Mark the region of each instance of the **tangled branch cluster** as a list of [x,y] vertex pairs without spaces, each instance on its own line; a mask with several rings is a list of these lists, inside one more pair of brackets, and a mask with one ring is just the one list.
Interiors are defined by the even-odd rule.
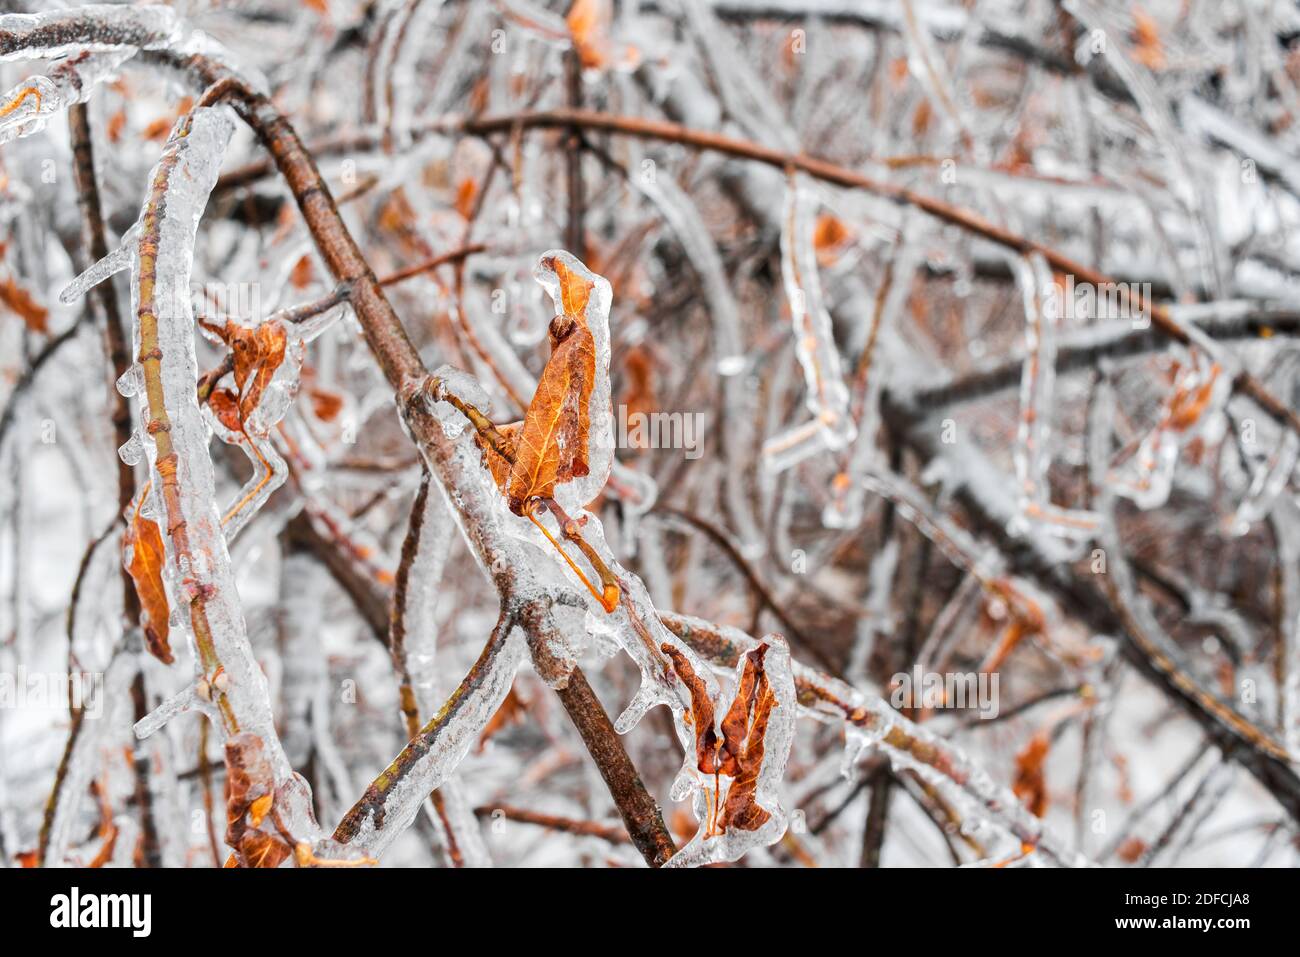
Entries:
[[0,352],[3,369],[0,618],[0,857],[29,865],[324,867],[515,864],[1060,866],[1294,862],[1300,806],[1299,314],[1287,305],[1298,282],[1300,15],[1287,3],[746,0],[317,0],[216,3],[22,4],[0,22]]

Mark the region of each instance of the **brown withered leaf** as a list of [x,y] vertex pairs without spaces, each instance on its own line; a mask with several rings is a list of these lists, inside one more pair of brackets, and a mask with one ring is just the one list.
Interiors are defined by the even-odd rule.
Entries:
[[231,349],[233,360],[233,374],[238,395],[239,419],[241,423],[245,422],[256,407],[286,355],[288,339],[285,329],[277,323],[264,323],[252,328],[230,321],[223,324],[201,322],[203,328],[215,335]]
[[238,846],[239,857],[246,868],[276,868],[293,853],[289,843],[278,837],[255,829],[247,832],[241,837]]
[[124,109],[120,109],[111,115],[106,124],[106,134],[110,142],[115,143],[119,142],[126,125],[127,119],[126,113]]
[[328,423],[334,421],[342,409],[344,402],[343,397],[335,392],[319,388],[311,388],[308,393],[314,415],[320,421]]
[[42,306],[24,289],[17,284],[15,278],[11,277],[0,283],[0,303],[23,320],[30,331],[40,334],[48,334],[48,310]]
[[[645,345],[638,344],[628,348],[624,356],[623,366],[624,372],[624,387],[619,399],[619,405],[623,406],[630,421],[636,414],[649,414],[657,410],[658,404],[654,382],[654,357]],[[643,437],[638,434],[638,440],[647,441]]]
[[129,557],[126,567],[141,605],[141,622],[148,651],[165,664],[172,665],[174,658],[169,643],[169,605],[164,584],[163,572],[166,559],[164,545],[158,524],[141,514],[141,506],[148,491],[147,487],[131,505],[131,517],[125,532],[123,546]]
[[668,656],[676,673],[690,692],[692,704],[692,720],[695,727],[697,766],[702,773],[713,775],[718,772],[718,739],[714,724],[714,707],[705,683],[694,671],[685,655],[666,641],[661,646],[661,651]]
[[1024,801],[1029,811],[1037,817],[1042,817],[1048,808],[1048,797],[1043,766],[1050,748],[1050,737],[1047,731],[1040,731],[1031,738],[1027,744],[1016,756],[1016,773],[1013,785],[1013,791],[1017,797]]
[[829,213],[819,215],[814,226],[813,243],[819,263],[823,265],[831,265],[837,260],[844,246],[851,237],[850,230],[841,219]]
[[747,654],[740,683],[733,704],[723,722],[725,756],[723,771],[733,777],[724,806],[717,822],[718,829],[756,830],[767,822],[771,815],[757,803],[755,795],[765,752],[767,729],[772,709],[778,704],[762,663],[768,647],[765,643]]
[[314,273],[314,266],[310,255],[303,255],[295,264],[289,275],[290,283],[298,290],[304,289],[311,283]]
[[505,490],[512,512],[523,515],[531,499],[553,497],[555,485],[587,474],[590,421],[590,400],[596,373],[595,342],[580,313],[554,318],[550,327],[552,350],[518,436],[515,460]]
[[462,217],[468,219],[473,212],[478,190],[478,185],[472,177],[465,177],[459,182],[455,203],[455,208]]
[[1134,19],[1133,39],[1134,43],[1133,58],[1155,72],[1161,70],[1166,66],[1166,58],[1156,21],[1140,7],[1134,7],[1132,11]]
[[609,0],[574,0],[566,17],[574,48],[583,67],[593,69],[605,66],[610,59],[610,29],[612,22],[612,7]]
[[1119,846],[1116,850],[1116,854],[1124,863],[1133,864],[1139,860],[1148,848],[1147,843],[1137,836],[1128,836]]
[[565,315],[581,317],[585,317],[585,314],[593,284],[574,274],[563,260],[552,257],[543,260],[543,265],[554,270],[560,282],[561,302]]
[[722,772],[732,776],[736,774],[745,751],[745,744],[750,725],[750,716],[759,692],[759,680],[766,681],[763,663],[768,646],[765,644],[746,654],[739,683],[732,702],[721,723],[723,752],[721,763]]
[[228,430],[232,432],[242,432],[243,426],[240,417],[238,398],[228,389],[214,389],[208,399],[208,404],[220,423]]
[[264,743],[260,737],[250,732],[241,732],[230,737],[225,744],[227,821],[226,843],[237,848],[241,838],[250,829],[246,816],[256,802],[274,794],[274,777],[270,763],[266,756]]

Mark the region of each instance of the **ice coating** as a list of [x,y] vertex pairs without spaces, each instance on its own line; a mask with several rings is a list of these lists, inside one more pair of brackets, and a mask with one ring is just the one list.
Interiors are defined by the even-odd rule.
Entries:
[[399,769],[400,757],[385,775],[388,786],[383,795],[382,811],[367,806],[359,815],[354,833],[347,843],[375,857],[380,856],[413,821],[431,792],[443,784],[459,764],[507,695],[528,649],[517,627],[498,628],[479,662],[483,665],[476,679],[465,692],[454,697],[421,732],[422,752],[409,766]]
[[[276,734],[265,678],[251,651],[216,497],[214,470],[207,448],[210,431],[194,389],[199,374],[195,350],[195,323],[189,294],[195,237],[199,221],[218,174],[234,125],[221,108],[199,108],[179,119],[148,181],[150,186],[137,226],[128,233],[123,247],[75,281],[61,297],[67,301],[125,265],[131,267],[135,351],[148,383],[144,399],[150,424],[146,443],[154,497],[163,494],[166,516],[161,516],[168,562],[169,592],[190,604],[188,632],[195,643],[195,660],[214,671],[199,678],[200,686],[233,717],[240,730],[262,738],[277,781],[286,782],[294,775]],[[297,821],[306,840],[317,832],[308,806],[283,810]],[[161,441],[172,451],[166,456],[158,454]],[[138,730],[147,734],[154,726],[148,723]],[[157,362],[157,373],[150,374],[149,363]],[[205,649],[200,635],[212,643]]]
[[873,350],[866,366],[860,367],[858,376],[866,375],[866,384],[858,401],[857,434],[851,445],[848,466],[831,481],[830,500],[823,509],[822,520],[825,527],[842,529],[857,528],[861,523],[866,489],[862,477],[880,460],[881,454],[875,443],[881,424],[880,397],[884,388],[885,371],[882,355],[908,301],[916,273],[922,263],[921,249],[910,242],[905,242],[890,263],[886,289],[878,292],[879,305],[874,312],[864,348]]
[[1232,390],[1232,374],[1198,346],[1185,350],[1186,361],[1178,368],[1160,413],[1160,418],[1143,439],[1134,455],[1113,471],[1110,480],[1118,494],[1130,499],[1141,509],[1159,508],[1167,501],[1172,487],[1174,471],[1182,449],[1198,438],[1211,445],[1223,436],[1226,425],[1225,407]]
[[1266,459],[1256,471],[1245,494],[1228,524],[1230,533],[1234,535],[1245,535],[1254,524],[1267,516],[1295,476],[1297,462],[1300,457],[1300,438],[1294,432],[1286,431]]
[[124,717],[130,699],[129,686],[138,668],[137,655],[119,649],[114,653],[100,684],[93,692],[99,699],[87,701],[73,748],[68,758],[66,782],[60,792],[60,802],[54,807],[44,861],[58,865],[64,860],[71,838],[71,830],[77,820],[77,808],[88,792],[88,788],[100,750],[107,743],[116,723]]
[[1023,363],[1020,396],[1020,414],[1013,457],[1018,485],[1018,514],[1013,531],[1023,534],[1031,529],[1040,530],[1081,546],[1092,540],[1101,517],[1090,511],[1062,508],[1051,504],[1048,471],[1051,461],[1050,444],[1055,396],[1056,330],[1060,309],[1052,270],[1039,252],[1025,257],[1013,257],[1012,267],[1021,291],[1026,319],[1025,333],[1026,355]]
[[80,53],[57,65],[47,75],[30,77],[0,96],[0,136],[0,143],[27,136],[42,130],[47,120],[70,106],[87,101],[97,84],[113,78],[121,64],[131,57],[135,51],[128,49],[97,53]]
[[443,0],[389,0],[382,13],[384,24],[378,56],[372,68],[383,80],[376,94],[380,122],[391,130],[398,145],[408,145],[410,141],[410,123],[415,113],[415,100],[418,83],[416,70],[423,41],[428,35],[443,4]]
[[823,300],[813,239],[813,203],[796,175],[788,189],[781,236],[782,274],[794,331],[795,349],[806,383],[805,404],[812,417],[811,421],[766,441],[763,452],[766,467],[777,472],[823,449],[841,450],[854,440],[856,429],[849,411],[849,392],[844,382],[839,351],[834,341],[830,315]]
[[[780,636],[768,635],[761,640],[766,647],[763,668],[777,702],[770,715],[766,729],[762,764],[759,772],[755,795],[756,804],[771,816],[758,827],[750,830],[731,825],[710,836],[708,829],[710,809],[723,806],[737,782],[724,777],[716,778],[703,775],[696,769],[697,779],[693,801],[695,814],[701,825],[693,839],[666,863],[667,867],[691,867],[738,860],[753,848],[767,846],[781,839],[787,828],[787,816],[781,805],[779,792],[794,735],[797,711],[792,667],[788,646]],[[736,666],[732,688],[739,688],[746,658],[743,654]],[[716,784],[717,792],[710,797],[709,792]],[[718,708],[719,718],[724,711]]]
[[153,49],[167,46],[178,41],[181,33],[180,22],[171,8],[159,5],[134,6],[103,4],[29,14],[0,14],[0,61],[19,59],[52,58],[82,51],[100,52],[127,49]]
[[420,527],[417,553],[410,569],[405,610],[405,646],[406,662],[421,717],[434,715],[440,702],[436,698],[438,625],[436,611],[444,571],[457,529],[444,497],[435,492],[424,497],[425,508]]
[[566,314],[563,270],[580,283],[590,284],[582,317],[592,335],[595,347],[595,378],[589,401],[589,417],[588,474],[557,485],[555,491],[555,499],[569,514],[575,514],[598,496],[605,486],[613,464],[615,435],[611,402],[609,313],[612,299],[612,290],[607,279],[592,272],[573,255],[563,250],[553,249],[541,254],[533,276],[551,297],[557,316]]
[[[233,396],[224,415],[214,410],[210,401],[205,408],[209,425],[223,442],[240,447],[247,454],[253,474],[222,512],[222,522],[228,541],[232,541],[288,477],[288,467],[274,440],[275,430],[292,405],[300,386],[306,343],[318,335],[342,314],[341,308],[334,308],[302,322],[287,321],[278,313],[255,325],[247,325],[238,320],[228,320],[224,327],[202,325],[206,335],[217,344],[234,349],[239,341],[277,342],[283,350],[270,360],[278,362],[249,409],[243,396]],[[224,390],[219,390],[213,399],[232,395]]]
[[[799,713],[805,717],[842,727],[846,734],[843,768],[848,773],[873,747],[888,757],[897,767],[915,770],[959,808],[967,830],[993,827],[1039,849],[1054,862],[1068,866],[1086,866],[1086,858],[1070,849],[1039,819],[1030,813],[1014,794],[977,767],[960,748],[896,713],[880,695],[859,690],[794,660],[792,668]],[[735,658],[756,648],[761,642],[737,628],[711,623],[685,614],[667,613],[664,617],[672,632],[700,651],[714,669],[731,673]]]
[[[696,207],[669,174],[651,171],[631,177],[631,181],[654,203],[670,226],[699,277],[709,311],[710,326],[713,336],[716,367],[722,379],[721,386],[726,409],[745,409],[749,394],[741,374],[747,365],[737,303],[730,287],[720,253]],[[747,417],[738,414],[721,434],[730,466],[724,473],[724,487],[729,511],[737,525],[743,549],[751,553],[762,547],[751,501],[744,483],[743,471],[736,464],[747,460],[753,443],[751,430],[745,425]]]

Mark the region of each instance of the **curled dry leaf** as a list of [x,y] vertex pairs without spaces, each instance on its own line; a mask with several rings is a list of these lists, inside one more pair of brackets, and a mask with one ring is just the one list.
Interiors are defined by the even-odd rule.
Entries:
[[293,845],[282,834],[269,832],[260,827],[273,810],[275,790],[274,774],[262,739],[255,734],[244,732],[231,736],[225,744],[227,817],[226,843],[236,849],[229,866],[275,868],[293,853]]
[[609,0],[574,0],[566,17],[572,41],[582,66],[589,69],[599,69],[609,63],[610,38],[609,33],[612,20],[612,10]]
[[592,284],[573,273],[562,260],[553,260],[548,263],[560,278],[563,315],[555,317],[548,328],[552,350],[524,419],[518,427],[500,430],[513,442],[514,463],[506,472],[501,456],[488,451],[487,464],[515,514],[526,515],[534,500],[552,498],[556,484],[589,474],[590,402],[596,375],[595,341],[584,319]]
[[[214,405],[213,400],[222,390],[214,390],[209,401],[221,422],[233,431],[243,431],[243,425],[257,406],[286,355],[288,337],[284,328],[278,323],[265,323],[250,328],[231,321],[220,324],[200,321],[204,330],[231,349],[233,360],[233,375],[236,389],[233,393],[227,392],[227,400],[219,400]],[[234,401],[237,406],[235,418],[228,404],[221,404],[228,400]],[[230,427],[237,417],[239,428]]]
[[1050,749],[1050,739],[1049,732],[1045,730],[1034,735],[1016,758],[1016,772],[1013,788],[1014,794],[1023,800],[1030,811],[1036,816],[1041,818],[1048,808],[1048,796],[1043,766]]
[[771,713],[778,703],[764,668],[764,661],[769,645],[762,644],[746,654],[738,686],[731,704],[721,722],[721,737],[715,726],[715,709],[704,682],[695,672],[685,655],[665,642],[660,649],[670,658],[674,670],[690,692],[692,704],[691,717],[695,732],[697,767],[705,775],[725,776],[731,779],[723,800],[721,783],[715,783],[712,821],[707,822],[707,837],[720,834],[730,829],[749,831],[760,829],[772,816],[756,802],[757,783],[764,756],[766,735]]
[[524,515],[531,500],[553,497],[555,485],[588,474],[588,449],[590,425],[590,399],[594,383],[596,363],[594,339],[579,313],[553,319],[550,328],[552,351],[518,435],[515,460],[505,489],[512,511]]
[[747,653],[740,684],[732,705],[722,723],[724,743],[722,771],[734,777],[717,823],[719,829],[757,830],[772,816],[756,802],[755,796],[764,756],[767,729],[772,710],[777,706],[776,697],[767,677],[763,661],[769,646],[764,644]]
[[172,664],[174,659],[169,643],[169,605],[165,588],[163,573],[166,557],[161,531],[157,523],[142,514],[143,500],[150,490],[147,485],[132,503],[123,543],[124,560],[141,606],[141,625],[149,652],[165,664]]
[[718,738],[715,726],[715,715],[713,703],[704,680],[695,673],[687,658],[678,649],[667,643],[663,643],[660,650],[670,658],[674,670],[686,686],[691,696],[691,718],[695,732],[697,767],[702,773],[710,775],[718,772],[717,758]]
[[30,331],[40,334],[48,334],[48,310],[39,304],[28,291],[17,284],[14,278],[11,277],[0,283],[0,303],[23,320]]

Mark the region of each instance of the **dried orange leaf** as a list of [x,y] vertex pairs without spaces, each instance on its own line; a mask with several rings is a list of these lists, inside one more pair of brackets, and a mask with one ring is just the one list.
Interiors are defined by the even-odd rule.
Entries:
[[11,311],[20,317],[32,332],[43,334],[48,333],[48,310],[43,307],[24,289],[18,285],[14,279],[11,277],[0,284],[0,302]]
[[1031,813],[1038,817],[1042,817],[1048,807],[1048,798],[1043,766],[1050,748],[1050,737],[1045,730],[1034,735],[1025,747],[1016,757],[1016,774],[1013,786],[1014,794],[1023,800]]
[[575,49],[584,68],[595,69],[601,68],[609,62],[610,38],[610,29],[612,22],[612,6],[609,0],[574,0],[567,15],[566,20]]
[[523,515],[531,499],[553,497],[555,484],[588,474],[588,450],[590,423],[590,400],[596,373],[595,342],[579,311],[554,319],[551,326],[552,353],[543,372],[519,433],[515,460],[505,489],[512,512]]
[[171,664],[174,660],[169,644],[169,606],[163,578],[166,556],[160,529],[157,523],[141,514],[141,506],[147,489],[136,498],[131,507],[131,517],[124,537],[123,548],[127,557],[126,567],[132,581],[141,606],[141,625],[149,652],[165,664]]
[[276,868],[292,853],[292,849],[284,840],[259,830],[251,830],[244,834],[238,845],[239,854],[242,859],[244,866],[254,868]]
[[295,264],[289,276],[290,282],[295,288],[301,290],[307,287],[312,280],[314,272],[313,262],[309,255],[303,255]]
[[723,811],[718,820],[718,829],[725,830],[732,828],[751,831],[762,827],[772,816],[758,804],[755,797],[766,746],[766,732],[772,709],[777,706],[776,697],[764,673],[759,680],[759,692],[743,758],[739,762],[738,771],[729,789]]
[[697,768],[703,773],[712,774],[718,773],[718,739],[714,724],[714,706],[704,680],[697,675],[684,654],[666,642],[661,645],[661,651],[669,657],[674,670],[690,692],[692,704],[692,716],[696,739]]

